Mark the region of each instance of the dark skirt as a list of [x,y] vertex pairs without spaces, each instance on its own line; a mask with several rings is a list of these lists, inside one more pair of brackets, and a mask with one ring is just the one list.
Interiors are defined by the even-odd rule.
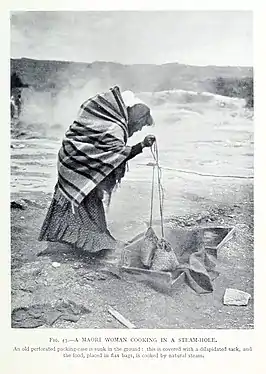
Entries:
[[80,250],[91,252],[98,252],[103,250],[114,249],[116,246],[116,241],[108,231],[106,221],[104,208],[102,199],[96,187],[83,201],[78,208],[75,209],[75,214],[73,213],[71,204],[59,191],[56,186],[54,195],[39,235],[39,241],[59,242],[69,244]]

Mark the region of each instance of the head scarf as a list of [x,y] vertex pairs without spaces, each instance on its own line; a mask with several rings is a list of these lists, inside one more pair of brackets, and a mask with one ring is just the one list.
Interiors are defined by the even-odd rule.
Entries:
[[154,122],[150,108],[140,99],[131,91],[125,91],[121,93],[121,95],[126,107],[129,109],[131,115],[130,116],[134,122],[140,122],[144,121],[143,125],[145,125],[149,126],[154,125]]

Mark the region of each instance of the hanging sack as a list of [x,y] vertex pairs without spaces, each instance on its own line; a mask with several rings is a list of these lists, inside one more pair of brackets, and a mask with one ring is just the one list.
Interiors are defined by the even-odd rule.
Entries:
[[140,250],[140,258],[142,263],[145,267],[150,268],[155,251],[158,246],[158,244],[159,240],[152,227],[149,227],[145,234],[144,238],[143,243]]
[[152,262],[151,270],[162,271],[174,271],[178,268],[179,264],[176,255],[169,242],[164,239],[160,239],[162,240],[159,240],[158,245],[154,253],[154,256]]

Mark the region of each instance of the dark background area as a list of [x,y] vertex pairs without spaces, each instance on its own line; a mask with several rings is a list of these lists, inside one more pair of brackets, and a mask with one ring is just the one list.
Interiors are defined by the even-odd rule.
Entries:
[[81,63],[65,61],[33,60],[35,59],[22,58],[20,59],[11,59],[11,73],[18,73],[22,80],[38,91],[51,91],[58,92],[67,87],[76,89],[81,88],[91,80],[96,78],[104,83],[105,86],[111,86],[117,84],[123,89],[132,90],[136,92],[148,92],[165,91],[179,89],[200,92],[209,92],[226,96],[234,97],[245,98],[248,106],[253,106],[253,67],[241,67],[195,66],[173,63],[158,65],[145,64],[125,65],[117,63],[96,61],[92,63]]

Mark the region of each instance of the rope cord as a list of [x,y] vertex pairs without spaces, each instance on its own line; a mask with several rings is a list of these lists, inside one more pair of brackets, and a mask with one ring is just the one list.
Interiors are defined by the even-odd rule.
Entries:
[[157,169],[157,179],[158,185],[159,205],[160,210],[161,228],[162,238],[164,238],[164,234],[163,215],[163,208],[164,196],[164,192],[162,184],[162,176],[161,169],[159,163],[159,157],[158,146],[156,140],[155,141],[153,145],[150,149],[155,162],[153,166],[152,186],[151,203],[151,205],[150,226],[152,225],[153,207],[154,188],[155,184],[155,169]]
[[[200,176],[218,178],[237,179],[254,179],[254,176],[250,176],[232,175],[221,175],[208,173],[204,173],[191,170],[178,169],[176,168],[166,167],[160,166],[160,169],[172,171],[174,171],[187,174],[192,174]],[[150,163],[146,164],[138,163],[139,166],[151,166]]]
[[155,175],[155,166],[153,166],[152,181],[151,199],[150,214],[150,227],[152,227],[153,221],[153,205],[154,195],[154,191]]

